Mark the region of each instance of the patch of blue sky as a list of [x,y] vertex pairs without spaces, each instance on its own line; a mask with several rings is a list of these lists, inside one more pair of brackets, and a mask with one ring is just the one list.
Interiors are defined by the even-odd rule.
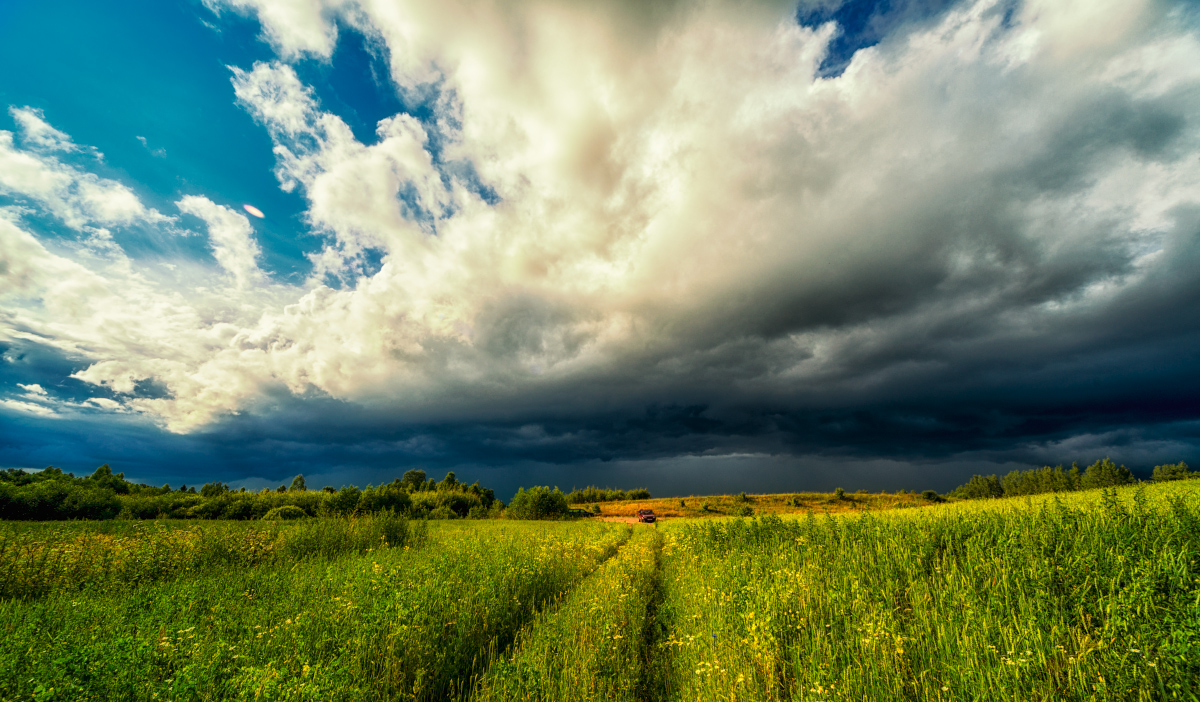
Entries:
[[0,343],[0,399],[18,398],[29,392],[20,386],[36,385],[42,388],[49,400],[81,403],[92,397],[113,398],[113,393],[106,388],[90,384],[72,377],[74,373],[84,370],[91,363],[83,359],[73,358],[51,346],[28,340],[20,339]]
[[839,31],[830,44],[828,52],[818,69],[818,74],[824,77],[835,77],[844,72],[857,51],[876,45],[889,35],[941,15],[960,0],[844,0],[840,2],[835,1],[830,3],[802,4],[798,7],[796,18],[799,24],[814,28],[832,20],[838,24]]
[[294,65],[300,81],[312,88],[323,110],[336,115],[346,123],[358,141],[369,146],[378,141],[376,127],[379,121],[401,113],[409,113],[423,122],[429,122],[432,115],[431,106],[420,103],[409,103],[403,100],[391,79],[387,49],[381,40],[368,37],[352,27],[343,24],[338,26],[338,39],[332,58],[327,61],[312,59],[301,60]]
[[[132,0],[114,5],[75,0],[47,3],[18,0],[0,5],[0,106],[29,106],[41,109],[47,121],[83,146],[94,147],[104,155],[103,164],[85,152],[63,159],[82,169],[120,182],[134,190],[146,205],[169,215],[177,215],[174,202],[186,194],[204,195],[219,204],[238,209],[243,202],[253,204],[268,216],[253,223],[263,254],[260,266],[277,278],[298,283],[312,268],[304,254],[315,242],[307,239],[303,214],[307,204],[300,194],[282,192],[273,174],[275,159],[269,137],[235,102],[228,65],[249,66],[274,55],[258,38],[258,23],[224,15],[218,27],[211,13],[197,2],[179,3]],[[204,236],[179,243],[185,250],[203,251]]]

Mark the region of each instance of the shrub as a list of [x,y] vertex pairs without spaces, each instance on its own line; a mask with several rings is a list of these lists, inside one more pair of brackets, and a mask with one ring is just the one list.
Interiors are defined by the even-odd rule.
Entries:
[[926,490],[922,492],[922,498],[928,501],[938,503],[946,501],[940,494],[933,490]]
[[744,503],[751,501],[749,497],[745,491],[741,491],[736,497],[737,501]]
[[568,510],[568,504],[566,498],[557,487],[552,490],[548,487],[542,486],[535,486],[526,491],[521,487],[508,507],[508,513],[510,517],[518,519],[545,519],[561,517]]
[[735,515],[741,517],[747,517],[752,516],[754,512],[753,508],[748,505],[744,504],[738,507],[734,512]]
[[288,520],[304,518],[308,516],[304,510],[294,505],[283,505],[272,509],[263,516],[263,520]]
[[329,501],[330,508],[337,514],[348,515],[353,513],[357,508],[362,495],[361,491],[355,486],[343,486]]
[[246,520],[256,517],[255,502],[253,499],[235,499],[230,501],[223,512],[222,517],[226,519],[237,520]]
[[844,489],[840,487],[836,488],[834,493],[835,499],[840,500],[845,500],[846,498]]
[[434,508],[429,514],[429,519],[456,519],[460,516],[448,507],[444,505]]

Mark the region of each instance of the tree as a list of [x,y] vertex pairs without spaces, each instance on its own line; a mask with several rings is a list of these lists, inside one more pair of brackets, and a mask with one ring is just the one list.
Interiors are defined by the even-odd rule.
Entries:
[[303,475],[299,473],[293,480],[289,489],[289,491],[298,492],[306,492],[307,490],[305,480]]
[[1134,479],[1131,472],[1124,465],[1118,466],[1107,457],[1087,467],[1079,483],[1080,489],[1087,489],[1118,486],[1133,483]]
[[412,469],[405,472],[400,480],[400,484],[408,491],[418,491],[424,486],[426,479],[426,475],[425,471]]
[[957,488],[951,493],[954,497],[962,499],[975,499],[1001,497],[1004,493],[999,478],[995,475],[986,476],[974,475],[967,483]]
[[334,512],[342,514],[352,514],[357,508],[362,495],[361,491],[355,485],[341,487],[343,488],[329,500],[330,507]]
[[519,519],[545,519],[561,517],[568,510],[568,504],[565,497],[556,486],[553,490],[545,486],[535,486],[526,491],[520,487],[508,508],[508,513],[511,517]]
[[200,493],[204,498],[214,498],[229,492],[228,486],[223,483],[217,482],[215,483],[205,483],[202,487]]
[[1188,465],[1183,462],[1176,464],[1167,464],[1153,467],[1152,479],[1156,482],[1161,482],[1185,479],[1200,476],[1200,473],[1190,471]]
[[124,478],[124,473],[113,474],[111,468],[107,463],[98,468],[88,479],[90,482],[94,483],[96,487],[109,490],[117,494],[128,494],[130,491],[130,485]]

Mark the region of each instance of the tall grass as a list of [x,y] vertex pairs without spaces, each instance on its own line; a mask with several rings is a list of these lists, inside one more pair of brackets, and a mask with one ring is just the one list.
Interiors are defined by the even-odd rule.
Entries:
[[242,569],[221,569],[113,593],[88,591],[52,593],[35,601],[0,600],[0,699],[29,699],[52,689],[62,698],[107,700],[394,699],[438,700],[459,695],[488,666],[488,651],[504,651],[519,629],[548,603],[565,593],[616,551],[629,527],[493,524],[492,528],[431,533],[429,543],[422,549],[392,548],[333,559],[309,558]]
[[657,529],[640,528],[623,549],[554,608],[521,632],[509,657],[496,660],[479,683],[472,697],[476,702],[523,700],[540,702],[598,700],[617,702],[635,700],[646,683],[645,661],[650,630],[654,625],[653,600],[657,590],[655,575],[662,540]]
[[666,549],[662,616],[671,630],[658,665],[669,699],[756,700],[988,700],[1195,699],[1200,671],[1200,505],[1194,494],[1154,501],[1141,491],[1090,493],[1091,504],[1073,507],[1059,500],[1007,509],[936,508],[902,515],[786,520],[775,518],[694,525],[679,529]]
[[77,523],[57,524],[52,527],[35,529],[7,524],[0,525],[0,597],[39,597],[55,590],[114,590],[184,574],[233,567],[245,567],[266,563],[286,562],[308,557],[332,557],[347,553],[361,553],[373,549],[417,544],[425,537],[426,522],[411,522],[388,511],[360,517],[307,520],[292,524],[255,525],[202,523],[183,528],[168,528],[160,522],[136,522],[114,529],[100,529]]
[[797,700],[1200,700],[1200,492],[1181,482],[1148,487],[847,515],[664,523],[660,528],[579,522],[440,522],[428,526],[399,520],[312,520],[268,527],[226,523],[177,528],[113,523],[4,527],[0,579],[11,592],[0,597],[0,700]]

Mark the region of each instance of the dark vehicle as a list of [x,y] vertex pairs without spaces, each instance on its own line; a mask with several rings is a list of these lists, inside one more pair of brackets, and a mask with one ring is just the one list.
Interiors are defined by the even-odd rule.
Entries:
[[637,518],[639,523],[655,523],[657,518],[653,511],[648,509],[642,509],[637,511]]
[[596,515],[588,510],[574,508],[567,511],[567,517],[591,517]]

